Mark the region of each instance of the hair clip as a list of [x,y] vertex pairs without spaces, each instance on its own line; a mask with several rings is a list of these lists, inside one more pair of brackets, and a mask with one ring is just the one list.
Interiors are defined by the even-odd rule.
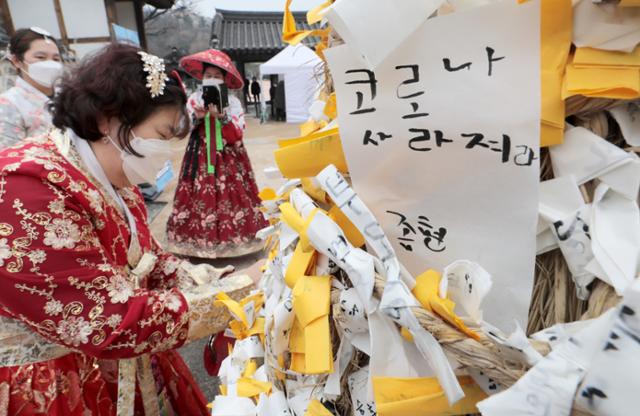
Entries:
[[149,90],[152,98],[163,95],[166,83],[169,79],[164,71],[165,71],[165,67],[164,60],[154,55],[149,54],[140,50],[138,53],[140,55],[143,62],[143,69],[146,74],[146,86]]

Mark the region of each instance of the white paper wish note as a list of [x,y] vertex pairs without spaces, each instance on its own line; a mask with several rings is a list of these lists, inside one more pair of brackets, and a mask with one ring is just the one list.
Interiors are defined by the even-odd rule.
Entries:
[[486,302],[485,319],[503,328],[511,327],[514,317],[525,325],[533,279],[538,205],[540,89],[539,80],[539,0],[520,4],[510,1],[427,20],[374,71],[370,70],[350,48],[343,45],[326,51],[337,93],[341,139],[355,190],[382,226],[401,262],[415,276],[429,268],[442,269],[455,260],[466,259],[478,263],[494,277],[495,285]]
[[437,10],[444,0],[403,0],[399,2],[384,0],[338,0],[327,10],[326,17],[345,42],[355,51],[359,52],[371,68],[375,68],[389,56],[393,51],[397,47],[431,15]]

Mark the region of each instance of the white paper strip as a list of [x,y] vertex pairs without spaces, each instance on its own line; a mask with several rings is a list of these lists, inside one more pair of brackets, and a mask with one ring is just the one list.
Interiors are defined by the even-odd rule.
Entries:
[[591,0],[578,0],[574,5],[573,28],[573,43],[579,47],[593,47],[599,49],[624,51],[631,52],[640,41],[640,10],[633,7],[617,7],[615,3],[597,4]]
[[371,68],[375,68],[382,62],[414,32],[430,15],[434,13],[444,0],[403,0],[399,2],[391,2],[384,0],[338,0],[327,10],[325,17],[346,43],[359,53]]
[[630,200],[611,190],[605,185],[601,183],[595,191],[591,221],[592,250],[596,260],[605,273],[610,283],[620,296],[627,287],[638,275],[638,269],[640,258],[640,212],[636,200]]

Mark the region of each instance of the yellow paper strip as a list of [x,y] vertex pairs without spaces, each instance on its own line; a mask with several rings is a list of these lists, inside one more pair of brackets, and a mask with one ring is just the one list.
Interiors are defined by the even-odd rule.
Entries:
[[[565,116],[565,106],[562,94],[562,83],[572,40],[572,0],[542,0],[541,5],[541,97],[542,104],[541,115],[542,121],[563,127]],[[541,131],[541,147],[563,143],[563,134],[546,134],[547,132]]]
[[309,25],[311,25],[320,22],[323,18],[323,14],[324,10],[332,4],[334,0],[328,0],[313,8],[307,12],[307,21]]
[[249,398],[258,396],[262,393],[270,393],[272,388],[272,384],[268,382],[264,382],[260,381],[250,378],[243,378],[238,379],[237,386],[237,395],[241,397],[247,397]]
[[329,214],[330,218],[334,220],[340,227],[349,241],[353,246],[358,248],[364,245],[365,239],[361,232],[358,229],[340,209],[335,205],[330,209]]
[[457,377],[466,396],[450,407],[445,395],[436,378],[399,378],[373,377],[373,384],[377,415],[382,416],[398,416],[415,415],[426,416],[459,415],[477,413],[476,403],[488,397],[473,381],[469,376]]
[[316,176],[320,171],[330,164],[334,164],[339,171],[345,173],[347,172],[347,165],[340,139],[336,134],[331,136],[326,137],[288,146],[275,151],[274,155],[278,166],[283,175],[288,178],[295,178]]
[[300,43],[305,38],[308,36],[321,36],[325,30],[320,29],[316,30],[303,30],[301,31],[297,29],[295,19],[290,9],[291,0],[286,0],[283,21],[283,25],[282,40],[286,43],[293,45]]
[[451,325],[455,327],[468,336],[479,341],[479,336],[467,327],[464,322],[454,313],[455,303],[449,299],[442,299],[439,295],[439,286],[441,277],[440,273],[434,270],[429,270],[416,277],[416,284],[412,292],[416,298],[424,308],[435,313],[441,317]]
[[634,99],[640,97],[640,70],[636,68],[622,69],[592,68],[575,68],[572,64],[568,64],[567,69],[564,87],[563,96],[565,98],[575,95],[583,95],[589,97],[594,97],[616,99]]
[[577,48],[574,55],[573,64],[576,68],[585,68],[604,67],[612,69],[625,69],[631,67],[640,67],[640,47],[637,47],[633,52],[629,53],[618,51],[611,51],[588,48]]
[[326,409],[318,400],[315,399],[310,401],[304,416],[333,416],[331,412]]

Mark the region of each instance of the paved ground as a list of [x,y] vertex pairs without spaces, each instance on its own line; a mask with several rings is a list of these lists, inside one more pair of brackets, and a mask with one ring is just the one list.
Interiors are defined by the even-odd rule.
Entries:
[[[295,137],[299,134],[297,126],[284,123],[272,123],[260,124],[256,118],[247,118],[247,130],[245,134],[245,144],[252,162],[259,188],[266,186],[277,187],[281,184],[282,180],[267,179],[263,172],[264,167],[274,166],[273,152],[277,147],[278,138]],[[212,399],[217,390],[217,380],[206,373],[202,364],[205,339],[184,346],[180,351],[208,399]],[[155,238],[162,244],[166,241],[166,223],[171,211],[173,197],[177,181],[173,181],[157,200],[167,202],[167,204],[151,223],[151,230]],[[231,264],[240,269],[247,267],[260,259],[263,255],[259,254],[230,259],[220,259],[208,262],[216,266]],[[175,144],[174,171],[178,173],[187,141],[183,140]]]

